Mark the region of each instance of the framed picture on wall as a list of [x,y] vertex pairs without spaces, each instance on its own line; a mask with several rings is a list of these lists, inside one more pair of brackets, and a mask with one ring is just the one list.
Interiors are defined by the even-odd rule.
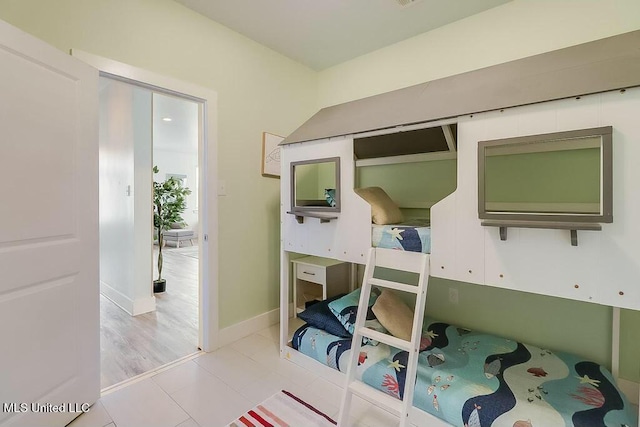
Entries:
[[280,178],[280,146],[278,145],[284,138],[280,136],[266,132],[263,132],[262,139],[262,168],[261,170],[262,176]]

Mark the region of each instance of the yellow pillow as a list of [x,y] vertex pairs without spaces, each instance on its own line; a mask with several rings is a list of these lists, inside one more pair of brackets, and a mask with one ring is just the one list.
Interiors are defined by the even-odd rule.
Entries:
[[394,224],[401,223],[404,219],[403,215],[398,207],[382,188],[378,187],[368,187],[366,188],[356,188],[354,191],[361,197],[371,205],[372,218],[372,222],[379,225]]
[[410,342],[413,323],[413,312],[404,302],[399,299],[392,290],[384,289],[373,306],[372,310],[381,325],[389,331],[393,336]]

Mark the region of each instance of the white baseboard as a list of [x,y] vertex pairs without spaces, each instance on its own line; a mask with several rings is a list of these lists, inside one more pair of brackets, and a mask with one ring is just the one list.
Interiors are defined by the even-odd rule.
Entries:
[[622,392],[633,405],[638,405],[640,398],[640,384],[638,383],[620,378],[617,378],[617,384]]
[[156,299],[154,295],[147,297],[143,298],[139,298],[133,301],[133,314],[134,316],[145,313],[155,311],[156,307]]
[[220,330],[219,332],[218,345],[221,347],[257,332],[261,330],[276,324],[279,322],[280,312],[279,308],[238,323]]
[[100,283],[100,293],[129,314],[134,316],[155,310],[155,297],[153,296],[133,300],[113,287],[101,280]]

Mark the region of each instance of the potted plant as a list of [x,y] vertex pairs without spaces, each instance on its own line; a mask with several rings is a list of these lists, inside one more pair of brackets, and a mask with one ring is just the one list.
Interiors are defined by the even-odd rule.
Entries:
[[[162,182],[153,182],[153,200],[154,226],[157,231],[158,243],[159,248],[158,253],[158,279],[153,281],[153,285],[154,293],[164,292],[166,289],[166,279],[162,279],[162,273],[163,259],[162,250],[164,242],[163,233],[171,228],[171,225],[175,223],[183,223],[184,221],[181,215],[186,208],[186,196],[192,193],[188,187],[183,187],[181,181],[173,176]],[[153,172],[155,174],[159,173],[158,167],[154,165]]]

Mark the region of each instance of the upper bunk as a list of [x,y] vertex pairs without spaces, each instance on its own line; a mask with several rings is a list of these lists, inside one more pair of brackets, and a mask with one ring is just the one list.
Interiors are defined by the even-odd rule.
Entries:
[[[283,250],[332,258],[363,264],[371,241],[371,207],[353,191],[361,185],[362,171],[388,163],[418,162],[427,168],[445,160],[432,161],[439,156],[450,156],[455,163],[454,192],[432,200],[419,196],[413,200],[416,209],[428,208],[431,224],[431,274],[438,277],[632,309],[640,309],[640,287],[635,285],[640,274],[640,224],[640,194],[634,186],[640,179],[640,171],[632,165],[640,156],[640,134],[635,117],[640,108],[640,54],[636,47],[640,41],[639,31],[497,66],[323,110],[282,143],[282,228]],[[491,141],[610,127],[612,139],[610,181],[611,219],[583,229],[572,223],[573,228],[537,224],[538,228],[528,228],[531,224],[512,222],[500,228],[480,217],[479,142]],[[300,224],[292,212],[291,163],[340,158],[339,173],[340,210],[321,213],[325,218],[303,218]],[[446,150],[419,153],[393,152],[405,133],[428,128],[440,129]],[[380,146],[385,146],[384,157],[358,158],[365,143],[393,136]],[[448,146],[444,128],[455,137]],[[400,101],[408,93],[407,111]],[[420,186],[408,176],[407,185]],[[394,199],[401,189],[388,191]],[[499,78],[489,78],[494,72]],[[573,174],[570,167],[564,173]]]
[[[287,147],[281,151],[281,162],[287,165],[282,174],[282,229],[284,249],[288,251],[332,258],[364,265],[369,250],[372,246],[424,253],[430,253],[429,209],[437,202],[455,190],[456,170],[456,123],[450,122],[398,132],[340,138],[320,142],[308,142]],[[338,202],[331,207],[328,200]]]

